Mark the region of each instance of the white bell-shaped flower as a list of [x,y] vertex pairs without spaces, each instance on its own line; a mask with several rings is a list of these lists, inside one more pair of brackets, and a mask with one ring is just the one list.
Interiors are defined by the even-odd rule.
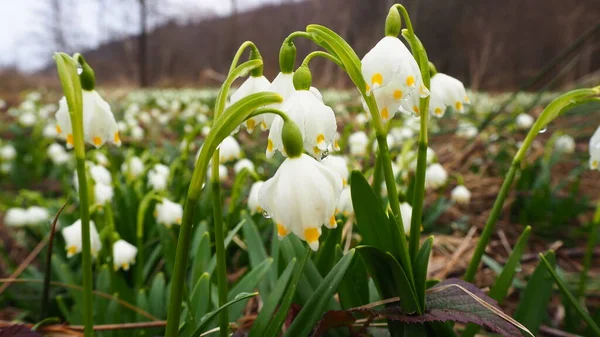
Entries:
[[18,227],[25,226],[27,223],[27,212],[25,209],[21,208],[11,208],[9,209],[8,209],[4,217],[4,222],[7,226]]
[[348,139],[348,144],[350,148],[350,154],[354,156],[362,156],[366,155],[368,145],[369,141],[367,134],[363,131],[359,131],[350,135]]
[[261,207],[259,203],[259,193],[260,189],[264,183],[264,181],[258,181],[254,183],[253,184],[250,189],[247,203],[248,207],[248,208],[252,214],[257,213],[262,213],[263,209]]
[[103,166],[99,165],[95,165],[91,164],[89,168],[89,171],[92,178],[97,184],[111,185],[112,183],[112,177],[110,171]]
[[434,189],[438,188],[442,186],[447,182],[448,174],[441,164],[436,163],[431,165],[426,169],[425,176],[425,187]]
[[110,185],[106,185],[98,183],[97,182],[94,186],[94,193],[95,203],[98,205],[105,205],[106,203],[111,201],[114,195],[114,191],[112,186]]
[[[287,114],[297,125],[303,137],[304,146],[304,150],[320,161],[323,154],[328,151],[328,147],[335,147],[336,133],[337,126],[335,116],[333,110],[317,98],[314,94],[307,90],[298,90],[291,95],[281,106],[281,110]],[[286,155],[281,138],[283,123],[283,119],[277,115],[274,120],[269,134],[266,153],[267,158],[271,158],[277,149],[284,155]]]
[[340,195],[339,201],[338,201],[336,213],[340,214],[340,213],[346,217],[350,216],[350,215],[354,214],[354,210],[352,201],[351,196],[351,191],[349,186],[346,186],[342,191]]
[[161,203],[157,203],[155,209],[154,215],[156,219],[157,223],[165,225],[168,228],[175,224],[180,225],[182,220],[183,212],[183,208],[181,204],[173,202],[165,198],[163,198]]
[[15,159],[17,154],[16,150],[13,145],[8,144],[1,147],[0,148],[0,159],[4,161],[11,161]]
[[43,223],[49,221],[50,217],[50,215],[47,209],[39,206],[31,206],[26,210],[27,224],[33,225]]
[[524,130],[528,129],[532,126],[534,122],[534,118],[530,115],[525,113],[520,113],[516,118],[516,124],[518,128]]
[[[65,245],[67,252],[67,257],[69,258],[82,251],[82,235],[81,220],[78,220],[71,225],[62,229],[62,235],[65,241]],[[95,258],[101,249],[102,245],[99,235],[94,222],[91,219],[89,222],[90,228],[91,255]]]
[[560,135],[556,140],[554,145],[557,152],[568,154],[575,152],[575,144],[574,138],[568,135]]
[[429,109],[431,114],[436,117],[442,117],[444,114],[447,106],[451,106],[456,111],[462,113],[464,112],[464,105],[470,102],[463,84],[462,82],[452,77],[442,73],[436,73],[431,79],[430,87],[431,95]]
[[145,168],[142,160],[138,156],[133,156],[125,161],[121,166],[121,172],[125,175],[131,179],[137,178],[143,173]]
[[589,161],[591,170],[599,170],[600,168],[600,126],[594,133],[590,140],[589,145],[590,160]]
[[[273,92],[279,94],[283,99],[283,103],[273,103],[267,107],[279,109],[284,102],[295,92],[295,88],[293,84],[293,73],[284,74],[280,72],[271,83],[266,91]],[[266,130],[270,128],[276,115],[271,113],[261,115],[262,119],[261,124],[262,129]]]
[[149,170],[147,175],[148,181],[148,185],[151,186],[154,191],[162,191],[166,189],[168,181],[169,173],[169,168],[162,164],[156,164],[153,168]]
[[244,169],[248,169],[250,171],[254,171],[255,169],[254,163],[250,160],[246,158],[243,158],[239,160],[234,164],[234,171],[236,175]]
[[468,205],[470,201],[471,196],[471,192],[463,185],[457,185],[451,192],[451,200],[455,201],[456,203],[464,205]]
[[316,251],[319,246],[319,238],[321,234],[321,227],[324,223],[327,228],[335,228],[337,225],[335,217],[335,212],[342,189],[342,183],[339,175],[306,154],[302,154],[298,157],[287,158],[278,169],[274,176],[263,184],[259,192],[259,204],[276,223],[278,235],[282,238],[291,232],[308,243],[312,250]]
[[346,186],[348,177],[349,175],[348,162],[346,157],[342,156],[333,155],[329,155],[329,156],[323,159],[321,163],[333,171],[339,174],[340,178],[341,176],[343,186]]
[[[230,100],[230,104],[233,104],[245,97],[256,93],[268,91],[271,83],[262,75],[257,77],[253,76],[249,76],[239,88],[231,95]],[[249,133],[253,133],[255,126],[262,124],[263,120],[262,115],[247,119],[244,123]]]
[[400,203],[400,211],[402,219],[404,230],[404,231],[407,235],[411,232],[410,231],[412,216],[412,207],[409,203],[405,202],[401,202],[403,203]]
[[103,153],[96,151],[95,156],[95,158],[98,164],[103,166],[105,167],[109,166],[110,163],[108,159]]
[[[106,142],[111,142],[120,147],[121,142],[116,121],[109,105],[95,90],[82,90],[83,114],[83,124],[84,140],[97,148],[101,146]],[[56,130],[59,136],[66,140],[68,146],[73,146],[74,142],[73,138],[71,121],[68,109],[68,105],[65,96],[59,102],[59,108],[56,114],[57,125]]]
[[114,270],[122,269],[125,271],[129,270],[130,266],[135,263],[135,259],[138,251],[137,247],[124,240],[120,239],[113,244],[113,262]]
[[241,148],[239,144],[235,138],[231,136],[226,136],[219,146],[220,154],[220,163],[224,163],[235,160],[240,158],[242,154]]
[[42,132],[43,136],[47,138],[51,138],[52,139],[57,137],[58,135],[57,131],[56,130],[56,126],[54,125],[50,125],[50,124],[45,126]]

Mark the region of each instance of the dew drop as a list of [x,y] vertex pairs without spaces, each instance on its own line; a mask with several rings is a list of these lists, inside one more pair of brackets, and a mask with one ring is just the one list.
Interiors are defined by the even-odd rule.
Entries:
[[542,134],[546,132],[548,128],[546,127],[545,127],[538,132],[541,134]]
[[264,218],[269,219],[271,218],[271,216],[268,212],[263,210],[262,214]]

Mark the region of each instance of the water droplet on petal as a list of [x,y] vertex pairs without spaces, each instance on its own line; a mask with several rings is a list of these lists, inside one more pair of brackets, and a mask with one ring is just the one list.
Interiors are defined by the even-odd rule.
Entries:
[[77,66],[77,73],[78,75],[82,74],[83,70],[81,65],[78,63]]
[[271,216],[267,211],[263,210],[262,214],[264,218],[269,219],[271,218]]
[[321,155],[321,160],[322,160],[329,156],[329,150],[327,149],[323,151]]
[[547,131],[547,127],[545,127],[538,132],[541,134],[542,134],[546,132]]

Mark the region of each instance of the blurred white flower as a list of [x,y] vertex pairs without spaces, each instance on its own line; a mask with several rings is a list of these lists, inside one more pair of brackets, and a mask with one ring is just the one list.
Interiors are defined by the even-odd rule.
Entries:
[[366,155],[367,148],[369,140],[365,132],[359,131],[350,135],[348,139],[348,143],[350,148],[350,154],[354,156],[362,156]]
[[404,229],[405,233],[408,234],[410,233],[410,229],[412,217],[412,207],[409,203],[405,202],[401,202],[403,203],[400,203],[400,211]]
[[55,126],[51,125],[46,125],[43,130],[42,133],[44,137],[49,138],[56,138],[58,135],[58,133]]
[[109,161],[107,157],[101,152],[96,151],[95,154],[95,158],[99,165],[105,166],[103,167],[109,166]]
[[471,193],[464,185],[457,185],[451,192],[451,199],[457,203],[460,204],[464,205],[468,205],[470,203]]
[[436,73],[431,79],[431,83],[430,88],[431,92],[430,107],[430,113],[436,117],[441,117],[443,116],[447,106],[451,106],[456,112],[464,113],[464,105],[470,102],[463,84],[462,82],[452,77],[442,73]]
[[457,136],[462,138],[471,139],[478,135],[478,128],[472,124],[470,123],[459,123],[456,133]]
[[337,174],[306,154],[302,154],[300,157],[288,158],[281,164],[274,176],[263,184],[259,192],[259,204],[275,222],[280,239],[292,232],[301,239],[305,240],[313,251],[318,250],[322,224],[329,228],[335,228],[337,224],[335,217],[335,212],[342,189],[342,182]]
[[358,126],[362,127],[367,123],[368,119],[369,119],[367,114],[363,113],[359,113],[355,115],[354,121]]
[[149,170],[147,176],[148,180],[148,184],[151,186],[154,191],[162,191],[166,189],[169,175],[169,168],[162,164],[156,164],[153,168]]
[[[71,225],[62,229],[62,235],[65,241],[65,245],[67,252],[67,257],[69,258],[82,251],[82,235],[81,220],[78,220]],[[97,230],[94,221],[91,220],[89,221],[90,229],[91,255],[95,258],[102,247],[102,244]]]
[[51,161],[56,165],[61,165],[69,161],[70,157],[68,153],[64,148],[63,146],[57,143],[54,143],[49,146],[47,150],[47,154]]
[[[126,160],[121,166],[121,172],[125,175],[130,179],[138,178],[143,172],[145,168],[142,160],[138,156],[133,156]],[[168,174],[168,167],[167,169],[167,176]]]
[[401,143],[406,139],[410,139],[414,137],[414,132],[411,128],[404,126],[402,127],[396,127],[391,129],[390,131],[390,135],[392,135],[396,143],[400,144]]
[[563,153],[567,153],[569,154],[574,152],[575,150],[575,143],[574,139],[570,136],[565,134],[558,137],[555,142],[555,147],[556,151]]
[[[395,140],[393,136],[390,134],[389,133],[386,137],[386,142],[388,146],[388,150],[392,148],[395,144]],[[379,151],[378,150],[378,144],[377,140],[374,140],[373,143],[372,148],[373,152]]]
[[589,150],[590,158],[589,163],[592,170],[600,170],[600,127],[598,127],[591,138],[589,144]]
[[260,207],[259,200],[259,193],[260,189],[264,183],[264,181],[258,181],[254,183],[253,184],[250,189],[247,203],[248,207],[248,208],[252,214],[257,213],[262,213],[262,208]]
[[91,164],[89,167],[89,171],[92,178],[96,184],[111,185],[112,185],[112,177],[110,171],[103,166]]
[[26,214],[27,220],[26,224],[33,225],[38,224],[49,221],[50,217],[50,215],[47,209],[39,206],[32,206],[27,209],[26,210]]
[[205,137],[208,135],[211,129],[209,126],[203,126],[201,129],[201,135]]
[[448,175],[446,171],[440,163],[436,163],[429,166],[426,170],[425,183],[425,187],[435,189],[440,187],[444,185],[447,181]]
[[321,161],[322,164],[338,174],[341,177],[343,186],[346,186],[348,177],[349,175],[348,162],[346,157],[342,156],[333,155],[329,155],[329,156]]
[[342,190],[337,206],[337,210],[335,212],[340,213],[346,217],[347,217],[354,214],[354,210],[352,201],[351,196],[351,191],[349,186],[347,186]]
[[110,185],[105,185],[100,183],[96,183],[94,186],[94,192],[95,204],[98,205],[105,205],[106,203],[111,201],[114,195],[114,191],[112,186]]
[[[262,75],[257,77],[253,76],[249,76],[242,84],[231,96],[229,105],[231,105],[235,103],[245,97],[256,93],[268,91],[271,83]],[[247,119],[244,123],[244,125],[249,133],[252,133],[257,125],[261,125],[264,129],[268,128],[266,124],[262,125],[263,123],[263,117],[264,116],[260,115],[255,117]]]
[[124,240],[120,239],[113,244],[113,265],[115,271],[122,269],[126,271],[129,270],[130,266],[135,263],[135,259],[137,254],[138,248]]
[[[222,164],[220,164],[219,167],[219,181],[223,182],[227,180],[228,176],[228,171],[226,166]],[[207,180],[210,181],[212,176],[212,169],[210,164],[209,163],[209,168],[207,171]]]
[[157,223],[165,225],[169,229],[173,224],[180,225],[182,220],[183,213],[183,209],[182,205],[171,201],[166,198],[163,198],[161,203],[157,203],[155,208],[154,215],[156,219]]
[[239,144],[235,138],[231,136],[227,136],[221,143],[219,146],[220,154],[220,163],[224,163],[235,160],[240,158],[242,154],[241,149]]
[[4,217],[4,223],[8,226],[16,227],[25,226],[27,223],[27,213],[25,209],[21,208],[11,208],[9,209],[8,209]]
[[516,118],[516,124],[519,129],[528,129],[532,126],[534,122],[534,118],[531,116],[525,113],[520,113]]
[[236,174],[240,173],[243,169],[247,168],[250,171],[254,171],[255,167],[252,161],[246,158],[243,158],[239,160],[234,164],[234,170],[235,174]]
[[1,147],[0,148],[0,158],[4,161],[11,161],[15,159],[17,154],[17,152],[13,145],[8,144]]
[[131,135],[132,139],[136,141],[140,141],[144,139],[145,132],[143,128],[141,126],[137,125],[136,125],[131,128]]
[[30,112],[23,112],[19,117],[19,123],[24,127],[32,127],[36,122],[37,118],[34,113]]
[[[120,147],[121,143],[117,125],[109,104],[95,91],[82,90],[83,106],[83,124],[84,140],[97,148],[101,146],[106,142],[111,142]],[[59,108],[56,114],[57,125],[56,130],[60,137],[64,138],[69,146],[73,146],[73,142],[72,127],[67,102],[64,96],[59,102]]]
[[0,163],[0,173],[8,174],[12,169],[12,162],[2,162],[4,163]]

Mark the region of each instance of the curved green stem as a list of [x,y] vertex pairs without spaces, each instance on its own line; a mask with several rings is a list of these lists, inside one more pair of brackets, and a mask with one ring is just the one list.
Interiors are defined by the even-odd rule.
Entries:
[[260,55],[258,51],[258,49],[254,43],[250,41],[245,41],[238,49],[234,57],[230,66],[229,73],[233,72],[237,66],[239,62],[239,60],[247,48],[251,48],[251,55],[256,54]]
[[316,57],[322,57],[327,59],[333,62],[343,69],[344,69],[344,67],[340,60],[336,57],[324,51],[314,51],[310,53],[303,59],[302,65],[308,66],[310,62],[311,61]]
[[136,228],[136,244],[138,251],[137,255],[136,270],[136,285],[139,290],[143,287],[144,280],[143,273],[145,261],[144,250],[144,225],[145,217],[147,210],[149,206],[152,201],[160,201],[163,199],[159,197],[155,191],[151,191],[145,195],[140,204],[138,208]]
[[313,40],[313,36],[309,33],[302,31],[295,31],[290,34],[284,39],[284,43],[292,43],[296,37],[302,37],[308,39],[312,41]]

